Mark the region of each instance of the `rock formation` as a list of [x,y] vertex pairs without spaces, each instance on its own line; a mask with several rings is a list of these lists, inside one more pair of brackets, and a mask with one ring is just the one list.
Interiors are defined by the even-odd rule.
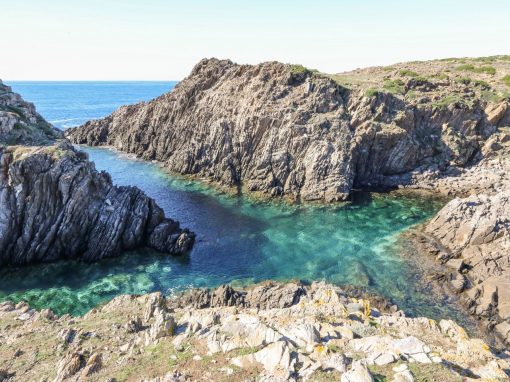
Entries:
[[[412,171],[443,171],[450,167],[463,167],[480,158],[480,148],[506,117],[494,118],[481,96],[454,79],[408,77],[401,71],[393,70],[404,95],[386,90],[376,91],[345,86],[337,77],[325,75],[297,66],[271,62],[258,65],[237,65],[228,60],[206,59],[197,64],[189,76],[176,86],[174,90],[151,101],[122,107],[106,118],[89,122],[66,133],[73,143],[92,145],[108,145],[148,160],[161,161],[168,170],[211,180],[219,185],[272,196],[280,195],[300,200],[345,200],[353,187],[403,184]],[[458,95],[459,99],[451,100],[452,95]]]
[[425,229],[426,237],[421,239],[424,248],[446,265],[444,278],[456,293],[468,291],[466,297],[472,313],[487,320],[488,324],[510,341],[510,318],[507,304],[510,279],[508,191],[510,187],[510,108],[508,86],[500,78],[510,72],[510,61],[506,55],[481,59],[445,60],[399,64],[383,68],[371,68],[335,75],[326,75],[298,66],[271,62],[253,66],[212,59],[201,61],[174,90],[150,102],[123,107],[104,119],[89,122],[69,132],[68,136],[73,142],[94,145],[109,145],[146,159],[162,161],[169,170],[212,180],[218,184],[273,196],[280,195],[303,200],[341,200],[346,198],[354,187],[400,187],[426,189],[461,198],[449,203]]
[[107,173],[96,171],[93,163],[88,161],[86,154],[75,150],[66,142],[57,145],[39,148],[15,147],[0,149],[0,264],[22,264],[79,258],[90,261],[117,255],[123,251],[145,246],[167,253],[180,254],[190,249],[193,242],[193,234],[179,228],[179,223],[165,217],[163,212],[154,201],[135,187],[115,187]]
[[19,94],[12,92],[11,88],[3,84],[0,79],[0,144],[45,144],[54,140],[62,136],[62,132],[47,122],[37,113],[33,104],[23,100]]
[[[166,218],[155,202],[135,187],[115,187],[107,173],[96,171],[93,163],[89,162],[86,154],[75,150],[68,142],[54,142],[61,134],[39,115],[32,104],[24,102],[18,94],[12,93],[8,87],[0,83],[0,144],[0,178],[0,265],[18,265],[62,259],[83,259],[89,261],[117,255],[123,251],[145,246],[170,254],[182,254],[190,249],[194,240],[194,234],[180,228],[178,222]],[[22,144],[39,145],[45,146],[22,146]]]
[[[0,375],[7,375],[10,381],[51,380],[56,382],[81,380],[110,381],[132,380],[157,382],[168,381],[240,381],[253,380],[276,381],[328,381],[359,382],[379,380],[394,381],[508,381],[508,351],[490,347],[483,340],[469,337],[461,327],[449,320],[434,321],[427,318],[409,318],[401,311],[385,312],[371,306],[370,300],[353,298],[340,288],[322,283],[305,286],[296,283],[282,284],[269,283],[254,286],[247,290],[235,290],[225,285],[214,291],[192,290],[184,295],[166,298],[159,293],[141,296],[120,296],[81,317],[57,317],[48,310],[36,311],[24,303],[0,302]],[[194,298],[207,295],[217,297],[205,305]],[[260,305],[260,293],[270,296]]]

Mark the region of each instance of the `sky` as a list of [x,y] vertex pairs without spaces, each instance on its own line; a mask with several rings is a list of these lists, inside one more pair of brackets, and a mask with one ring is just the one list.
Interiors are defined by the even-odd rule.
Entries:
[[452,57],[481,56],[510,53],[508,38],[510,34],[510,0],[504,0],[259,0],[0,0],[0,78],[7,81],[24,80],[179,80],[185,77],[199,60],[205,57],[229,58],[235,62],[253,64],[272,60],[299,64],[328,73],[334,73],[369,66],[388,65],[397,62]]

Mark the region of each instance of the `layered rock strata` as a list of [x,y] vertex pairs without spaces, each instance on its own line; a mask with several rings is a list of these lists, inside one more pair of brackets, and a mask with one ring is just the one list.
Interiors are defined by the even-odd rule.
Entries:
[[[407,77],[395,72],[404,94],[346,87],[338,79],[296,66],[272,62],[255,65],[237,65],[228,60],[206,59],[197,64],[189,76],[176,86],[174,90],[151,101],[122,107],[104,119],[89,122],[67,132],[68,138],[75,143],[91,145],[108,145],[148,160],[159,160],[170,171],[212,180],[219,185],[271,196],[282,195],[293,199],[310,200],[345,200],[354,187],[403,184],[413,171],[444,171],[451,167],[465,167],[480,158],[480,150],[484,143],[498,128],[500,122],[492,119],[486,102],[476,93],[454,80]],[[459,94],[464,97],[450,103],[441,102],[449,94]],[[506,113],[499,120],[506,121]]]
[[107,172],[98,172],[92,162],[88,161],[85,153],[77,151],[68,143],[63,143],[39,148],[14,146],[0,149],[0,265],[11,264],[17,265],[66,259],[81,259],[89,261],[117,255],[124,251],[143,246],[147,246],[166,253],[181,254],[189,250],[195,236],[186,229],[181,229],[178,222],[168,219],[154,201],[137,188],[114,186]]
[[408,318],[402,311],[384,312],[371,306],[370,300],[353,298],[337,287],[321,283],[305,286],[293,283],[283,285],[270,283],[254,286],[247,290],[237,290],[224,286],[214,291],[195,290],[180,297],[166,298],[159,293],[141,296],[121,296],[81,317],[55,316],[50,310],[36,311],[23,303],[0,303],[0,374],[10,381],[46,380],[61,381],[111,381],[132,380],[160,382],[165,381],[240,381],[253,380],[276,381],[323,381],[361,382],[378,380],[397,381],[451,381],[508,380],[508,351],[491,348],[481,339],[470,338],[462,328],[450,320],[433,321],[427,318]]

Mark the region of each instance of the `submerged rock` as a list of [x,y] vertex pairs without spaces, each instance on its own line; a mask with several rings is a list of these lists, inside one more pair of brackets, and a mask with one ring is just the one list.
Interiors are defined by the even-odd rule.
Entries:
[[178,255],[190,250],[194,240],[194,234],[179,227],[179,223],[165,217],[163,212],[154,201],[137,188],[114,186],[109,175],[104,172],[98,172],[84,153],[77,151],[69,144],[63,142],[52,146],[38,148],[18,147],[0,148],[0,264],[11,264],[18,265],[62,259],[81,259],[89,261],[118,255],[124,251],[144,246],[151,247],[161,252]]

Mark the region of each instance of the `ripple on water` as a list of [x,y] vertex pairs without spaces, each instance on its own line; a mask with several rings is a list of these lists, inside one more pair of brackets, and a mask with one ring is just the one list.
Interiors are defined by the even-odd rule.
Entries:
[[93,264],[67,261],[0,271],[0,299],[26,300],[35,307],[49,307],[58,313],[82,314],[94,306],[123,293],[145,293],[157,290],[171,292],[191,287],[210,287],[229,282],[242,285],[269,279],[283,280],[300,279],[305,281],[324,280],[340,284],[351,284],[365,287],[392,300],[412,314],[436,317],[440,314],[454,318],[458,311],[446,304],[438,309],[438,301],[418,285],[417,271],[405,257],[399,256],[395,241],[399,233],[431,216],[441,207],[442,201],[430,198],[395,195],[361,193],[356,195],[352,204],[327,206],[313,205],[288,206],[283,204],[252,201],[247,198],[227,196],[197,183],[167,175],[156,165],[126,157],[107,149],[85,148],[98,169],[109,171],[115,183],[122,185],[136,185],[156,200],[166,213],[197,233],[198,240],[191,254],[178,258],[163,256],[149,250],[136,251],[115,259],[109,259]]

